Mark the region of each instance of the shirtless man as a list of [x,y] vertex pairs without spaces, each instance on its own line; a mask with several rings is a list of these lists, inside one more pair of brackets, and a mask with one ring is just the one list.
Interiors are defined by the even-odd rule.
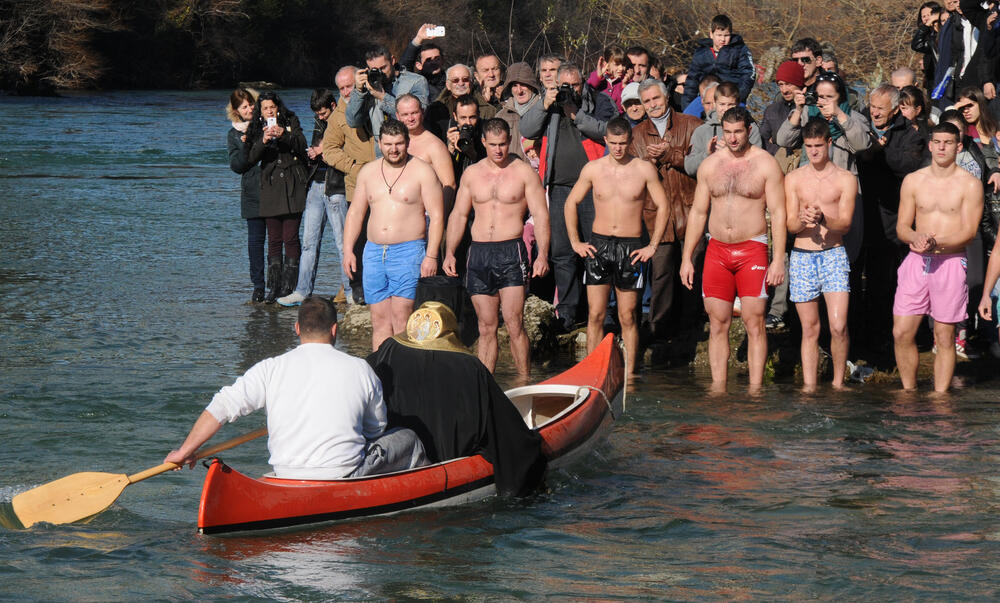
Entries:
[[831,335],[830,345],[833,362],[833,386],[838,389],[843,386],[849,340],[847,329],[850,266],[842,238],[850,228],[858,185],[855,175],[831,163],[829,155],[831,138],[828,121],[815,119],[808,122],[802,131],[803,145],[809,164],[790,172],[785,179],[787,229],[795,238],[789,261],[789,298],[796,306],[802,328],[801,355],[803,382],[806,389],[814,389],[817,383],[820,323],[818,298],[821,293],[826,303]]
[[419,158],[431,165],[443,188],[443,200],[446,216],[450,212],[456,189],[456,182],[451,157],[446,146],[441,140],[424,127],[424,114],[418,98],[411,94],[404,94],[397,98],[396,107],[397,118],[406,126],[409,136],[408,152],[411,156]]
[[898,268],[898,283],[893,307],[895,354],[903,389],[914,389],[919,358],[914,339],[923,316],[929,314],[934,320],[934,337],[937,349],[934,365],[934,389],[943,393],[950,386],[956,361],[954,325],[967,317],[968,288],[966,278],[966,245],[975,237],[983,209],[983,187],[980,180],[956,165],[955,158],[961,147],[961,134],[953,124],[943,123],[932,128],[929,146],[932,157],[932,164],[908,175],[902,182],[896,231],[899,239],[910,247],[910,252]]
[[422,160],[407,154],[408,132],[403,123],[390,118],[382,125],[379,142],[383,157],[364,166],[359,173],[353,199],[345,220],[343,260],[344,269],[350,277],[357,268],[353,248],[366,214],[371,209],[363,258],[364,265],[363,280],[365,296],[370,308],[372,321],[372,346],[374,351],[388,337],[405,330],[406,321],[411,313],[419,277],[436,275],[439,248],[443,232],[443,213],[442,188],[431,166]]
[[[733,107],[722,116],[722,130],[725,147],[705,159],[699,167],[693,205],[689,214],[680,270],[681,281],[689,289],[693,288],[694,270],[692,255],[703,234],[706,221],[711,238],[706,249],[702,290],[706,310],[710,319],[709,356],[714,389],[724,391],[728,377],[729,331],[735,294],[741,298],[742,316],[747,333],[750,386],[756,388],[762,384],[767,348],[764,315],[767,299],[767,286],[779,285],[785,277],[784,261],[786,236],[783,176],[778,163],[768,152],[749,144],[750,115],[744,107]],[[766,209],[771,215],[773,259],[768,266]]]
[[443,269],[448,276],[457,276],[455,252],[464,234],[470,210],[475,212],[471,230],[472,242],[468,252],[465,285],[476,310],[480,335],[477,346],[478,356],[490,372],[494,371],[498,353],[498,310],[502,311],[509,335],[511,351],[519,376],[526,377],[530,374],[529,343],[523,328],[523,312],[527,289],[529,255],[522,237],[526,208],[533,217],[538,256],[533,264],[531,276],[540,277],[548,273],[549,220],[545,194],[537,174],[528,163],[510,155],[510,128],[503,119],[490,119],[484,124],[482,141],[488,156],[466,169],[448,225]]
[[[645,287],[644,266],[654,254],[665,230],[668,211],[666,194],[653,164],[629,154],[632,132],[626,119],[619,117],[609,121],[604,139],[609,154],[585,164],[565,203],[564,211],[568,236],[574,251],[584,259],[584,282],[586,286],[589,310],[587,332],[588,353],[594,350],[603,336],[603,325],[609,301],[611,285],[615,287],[619,319],[628,357],[627,375],[631,378],[635,376],[638,352],[638,334],[636,318],[640,295]],[[579,237],[577,206],[592,188],[595,214],[590,241],[582,242]],[[656,221],[648,244],[643,241],[643,207],[647,194],[656,206]]]

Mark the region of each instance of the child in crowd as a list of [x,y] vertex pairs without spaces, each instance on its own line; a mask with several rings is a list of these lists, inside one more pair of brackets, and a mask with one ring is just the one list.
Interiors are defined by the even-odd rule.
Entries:
[[631,65],[625,51],[621,46],[613,44],[607,47],[599,58],[596,70],[592,72],[587,80],[587,84],[593,89],[608,94],[615,104],[619,113],[624,111],[621,96],[626,80],[631,80]]
[[721,81],[728,81],[737,84],[740,94],[739,103],[745,103],[756,80],[756,72],[751,53],[744,43],[742,37],[732,33],[733,28],[731,19],[725,15],[717,15],[712,19],[710,27],[710,38],[701,40],[693,56],[685,83],[683,103],[686,107],[697,95],[699,83],[706,75],[713,74],[719,77]]

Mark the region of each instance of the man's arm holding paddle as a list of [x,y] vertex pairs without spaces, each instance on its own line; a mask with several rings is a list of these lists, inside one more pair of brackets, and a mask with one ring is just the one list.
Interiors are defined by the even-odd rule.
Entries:
[[187,463],[192,469],[196,460],[195,453],[201,446],[218,432],[222,425],[209,411],[205,409],[196,421],[180,448],[172,451],[165,457],[164,461],[182,466]]

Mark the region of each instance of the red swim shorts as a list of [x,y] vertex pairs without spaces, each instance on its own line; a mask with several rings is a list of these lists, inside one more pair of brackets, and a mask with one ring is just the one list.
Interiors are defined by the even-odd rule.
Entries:
[[702,296],[732,302],[737,294],[741,297],[750,297],[767,298],[765,279],[768,266],[768,251],[766,243],[754,240],[750,240],[731,244],[723,243],[713,238],[709,241],[705,255],[702,285]]

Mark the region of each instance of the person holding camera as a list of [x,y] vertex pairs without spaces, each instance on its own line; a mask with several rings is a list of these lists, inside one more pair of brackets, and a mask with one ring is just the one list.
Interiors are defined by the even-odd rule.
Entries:
[[[580,67],[565,62],[559,68],[556,79],[558,86],[547,87],[540,102],[535,103],[520,117],[521,134],[530,139],[541,139],[540,174],[549,196],[551,227],[551,261],[557,293],[557,313],[563,328],[570,330],[575,323],[581,291],[580,280],[580,262],[571,245],[564,218],[564,205],[584,165],[589,161],[603,156],[606,152],[603,142],[608,121],[618,115],[610,96],[596,93],[585,84]],[[578,206],[579,224],[583,232],[583,239],[589,239],[594,216],[593,198],[589,191]]]
[[[365,54],[367,69],[359,70],[355,77],[355,93],[352,94],[347,107],[346,116],[347,123],[351,128],[367,127],[376,139],[386,118],[396,118],[396,98],[408,92],[419,99],[422,107],[426,108],[428,101],[428,91],[427,80],[422,76],[394,66],[394,58],[385,47],[376,47]],[[382,151],[376,146],[377,155]]]
[[471,95],[467,94],[457,98],[455,110],[452,115],[452,121],[446,136],[447,148],[452,157],[456,182],[460,181],[462,174],[467,167],[483,158],[486,153],[481,141],[480,122],[477,100]]
[[297,116],[286,108],[278,95],[270,90],[259,95],[246,136],[247,154],[249,163],[259,163],[261,171],[260,216],[265,218],[268,243],[267,293],[264,303],[273,303],[277,298],[290,294],[297,284],[300,250],[299,229],[308,187],[308,174],[305,166],[306,142]]
[[416,34],[401,55],[399,63],[408,70],[419,74],[427,80],[428,86],[428,99],[435,99],[445,88],[446,78],[442,49],[431,39],[445,37],[445,27],[424,22],[418,29]]

